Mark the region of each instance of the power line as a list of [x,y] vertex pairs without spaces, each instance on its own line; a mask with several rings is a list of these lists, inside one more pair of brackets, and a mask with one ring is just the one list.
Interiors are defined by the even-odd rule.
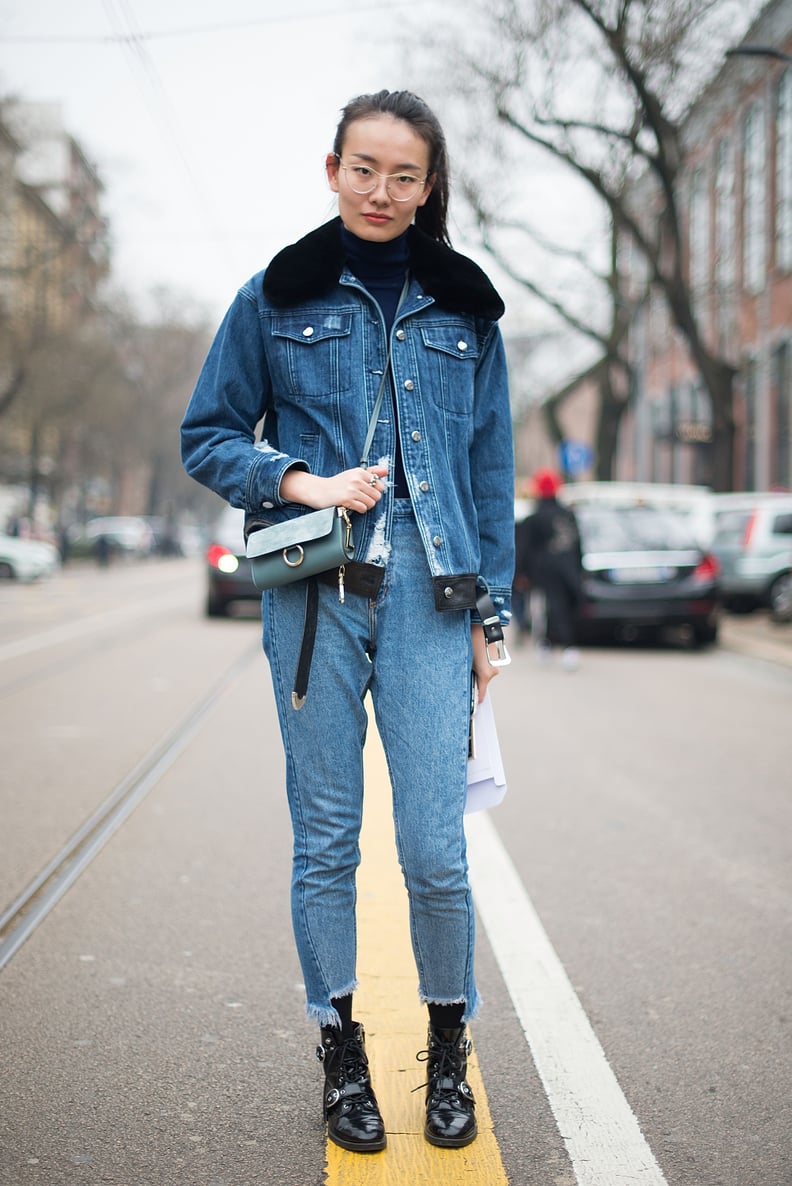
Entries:
[[[121,31],[113,40],[124,45],[130,54],[133,73],[137,73],[141,91],[157,128],[171,144],[200,206],[209,232],[206,240],[224,243],[227,257],[230,263],[226,239],[222,234],[215,210],[198,178],[182,143],[175,114],[170,104],[161,78],[154,63],[142,41],[130,0],[102,0],[110,25]],[[114,4],[118,6],[117,13]]]
[[322,9],[287,15],[280,14],[238,22],[151,31],[139,31],[134,34],[120,33],[105,35],[41,34],[0,34],[0,43],[31,44],[134,44],[161,39],[183,37],[214,33],[231,32],[274,24],[293,24],[316,18],[347,16],[365,12],[390,11],[401,8],[424,6],[424,0],[396,0],[396,3],[373,3],[351,8],[347,5],[331,9]]

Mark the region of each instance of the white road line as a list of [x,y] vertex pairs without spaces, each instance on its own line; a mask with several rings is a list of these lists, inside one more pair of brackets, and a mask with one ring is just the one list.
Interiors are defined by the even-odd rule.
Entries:
[[47,647],[64,643],[130,619],[140,618],[194,602],[194,594],[181,590],[176,594],[144,602],[131,602],[101,614],[97,614],[55,627],[0,646],[0,663]]
[[487,813],[470,814],[466,820],[471,880],[476,904],[530,1048],[579,1186],[668,1186],[561,964]]

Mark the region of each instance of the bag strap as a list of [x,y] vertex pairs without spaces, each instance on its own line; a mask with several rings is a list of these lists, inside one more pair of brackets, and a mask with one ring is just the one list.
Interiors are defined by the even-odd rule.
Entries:
[[[319,595],[317,577],[313,576],[306,581],[306,596],[304,626],[291,700],[294,710],[302,709],[306,699],[316,633],[318,617]],[[368,426],[360,466],[364,469],[368,467],[368,458],[376,427],[390,370],[391,344],[389,339],[384,369]],[[409,273],[405,278],[394,318],[394,324],[409,288]]]
[[[369,463],[368,458],[383,400],[385,387],[389,377],[391,354],[391,344],[389,340],[384,369],[367,431],[360,462],[361,468],[367,468]],[[394,324],[409,289],[409,273],[405,278],[394,318]]]
[[[485,638],[488,658],[490,665],[494,667],[508,665],[511,660],[505,645],[503,629],[499,617],[489,593],[484,589],[478,588],[476,599],[476,607],[480,616]],[[491,645],[494,649],[494,655],[490,650]]]

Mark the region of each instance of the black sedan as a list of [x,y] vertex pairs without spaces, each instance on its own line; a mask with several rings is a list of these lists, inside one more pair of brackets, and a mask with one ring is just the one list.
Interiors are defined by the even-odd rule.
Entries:
[[606,634],[628,640],[659,633],[666,627],[683,627],[697,646],[716,642],[720,610],[719,567],[717,560],[698,546],[684,518],[677,512],[646,505],[621,507],[587,504],[575,508],[583,546],[582,600],[579,615],[580,641],[589,641]]
[[249,562],[245,554],[244,530],[244,511],[228,506],[220,515],[212,530],[206,550],[206,571],[207,587],[205,609],[207,617],[228,617],[231,607],[243,603],[260,603],[261,591],[254,585]]

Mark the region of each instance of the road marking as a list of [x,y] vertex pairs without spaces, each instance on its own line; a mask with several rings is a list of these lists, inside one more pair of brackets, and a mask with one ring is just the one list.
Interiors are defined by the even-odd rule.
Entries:
[[117,624],[123,621],[144,617],[194,602],[193,591],[186,593],[182,590],[168,597],[159,597],[151,601],[126,604],[105,612],[54,627],[0,646],[0,663],[51,646],[60,644]]
[[[471,1145],[460,1150],[437,1149],[423,1138],[424,1092],[412,1090],[425,1082],[425,1064],[416,1062],[415,1054],[426,1046],[427,1013],[418,998],[416,969],[410,941],[405,887],[395,852],[389,780],[384,756],[372,722],[365,751],[366,795],[361,844],[362,860],[358,875],[358,902],[357,919],[360,987],[355,996],[355,1017],[364,1023],[374,1086],[386,1125],[389,1146],[383,1152],[365,1155],[348,1152],[327,1141],[325,1186],[458,1186],[463,1179],[479,1186],[508,1186],[474,1050],[468,1065],[468,1077],[476,1097],[479,1135]],[[475,1023],[471,1033],[475,1044]]]
[[467,818],[468,852],[477,907],[526,1037],[579,1186],[668,1186],[623,1094],[561,964],[487,812]]

